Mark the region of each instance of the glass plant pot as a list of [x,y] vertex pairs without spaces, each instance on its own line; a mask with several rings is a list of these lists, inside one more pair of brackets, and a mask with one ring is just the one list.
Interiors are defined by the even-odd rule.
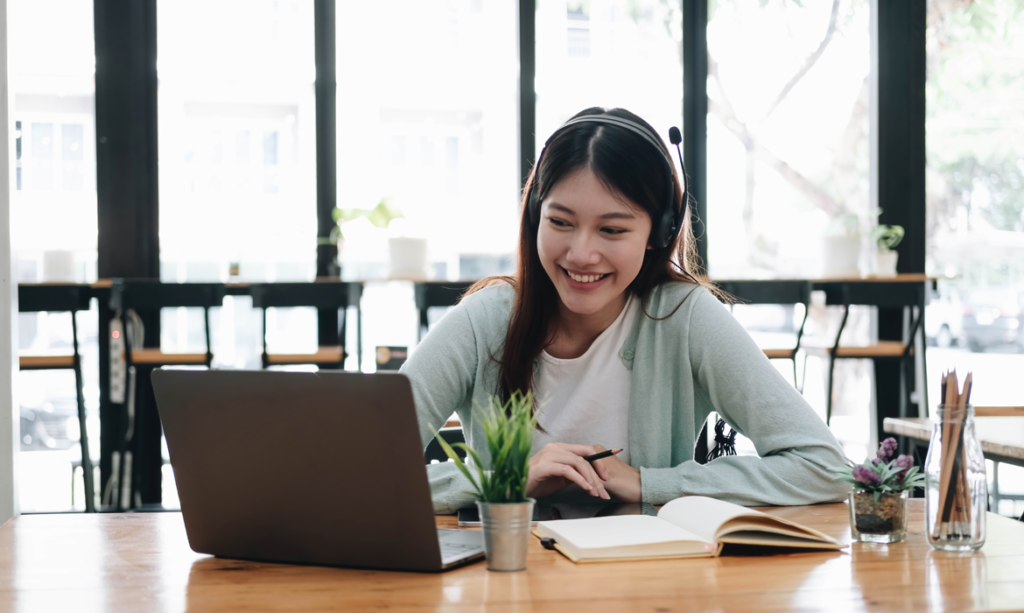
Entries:
[[873,493],[865,491],[855,491],[850,494],[849,504],[852,536],[855,541],[878,543],[891,543],[904,540],[906,536],[908,499],[908,492],[882,494],[876,502]]

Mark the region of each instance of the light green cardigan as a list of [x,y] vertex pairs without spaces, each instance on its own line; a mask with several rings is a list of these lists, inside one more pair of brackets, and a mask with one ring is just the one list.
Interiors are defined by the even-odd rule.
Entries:
[[[850,487],[832,476],[831,469],[844,465],[844,457],[833,434],[797,391],[780,374],[723,305],[705,289],[686,283],[669,283],[654,288],[645,304],[647,313],[658,318],[675,313],[660,322],[639,312],[619,355],[631,374],[629,441],[631,465],[640,469],[643,501],[659,505],[686,494],[710,496],[743,505],[799,505],[843,500]],[[424,448],[453,411],[461,418],[468,443],[488,461],[483,432],[472,410],[475,403],[486,408],[489,394],[496,393],[498,368],[491,356],[500,357],[515,292],[505,284],[477,291],[448,312],[426,336],[401,370],[411,381]],[[693,462],[695,437],[711,411],[717,411],[733,428],[753,440],[759,456],[725,456],[703,465]],[[473,504],[470,484],[452,462],[427,466],[435,513],[446,514]]]

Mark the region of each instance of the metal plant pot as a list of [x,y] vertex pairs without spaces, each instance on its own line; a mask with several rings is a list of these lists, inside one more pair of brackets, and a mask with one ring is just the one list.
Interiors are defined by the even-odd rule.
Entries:
[[497,571],[518,571],[526,568],[529,541],[534,503],[533,498],[524,503],[493,503],[477,502],[484,536],[484,543],[488,570]]

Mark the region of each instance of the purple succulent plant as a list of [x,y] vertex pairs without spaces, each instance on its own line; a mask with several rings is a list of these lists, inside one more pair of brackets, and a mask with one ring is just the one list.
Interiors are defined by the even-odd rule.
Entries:
[[877,454],[877,459],[884,463],[892,460],[896,452],[898,445],[895,438],[890,437],[884,440],[883,440],[879,447]]
[[870,469],[864,466],[858,466],[852,470],[853,478],[858,482],[867,486],[880,485],[880,479],[879,475]]
[[899,455],[897,459],[893,462],[893,467],[901,470],[895,475],[899,483],[903,483],[906,473],[914,464],[913,456],[908,455]]

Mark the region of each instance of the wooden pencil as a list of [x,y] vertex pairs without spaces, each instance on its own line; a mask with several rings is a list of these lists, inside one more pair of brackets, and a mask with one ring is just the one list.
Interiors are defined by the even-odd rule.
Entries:
[[960,521],[970,523],[972,515],[971,492],[967,476],[966,463],[966,450],[963,443],[965,434],[964,432],[966,424],[966,408],[970,403],[970,397],[973,384],[972,377],[970,371],[965,379],[962,397],[964,410],[961,419],[960,442],[959,446],[960,456],[958,457],[959,465],[959,494],[958,499],[960,502]]
[[940,481],[938,507],[938,515],[933,534],[933,538],[939,538],[943,531],[943,511],[946,506],[946,498],[952,466],[953,453],[950,449],[952,440],[951,423],[949,407],[955,407],[958,400],[958,382],[955,370],[948,374],[945,380],[945,385],[941,419],[940,446]]
[[947,534],[951,529],[954,535],[960,535],[963,518],[962,496],[965,492],[964,441],[964,430],[963,426],[966,412],[967,394],[973,376],[969,372],[965,379],[963,392],[957,392],[957,399],[953,413],[947,412],[950,423],[949,455],[945,457],[944,467],[948,466],[949,475],[946,481],[946,489],[944,499],[944,504],[940,504],[941,514],[941,523],[945,525]]

